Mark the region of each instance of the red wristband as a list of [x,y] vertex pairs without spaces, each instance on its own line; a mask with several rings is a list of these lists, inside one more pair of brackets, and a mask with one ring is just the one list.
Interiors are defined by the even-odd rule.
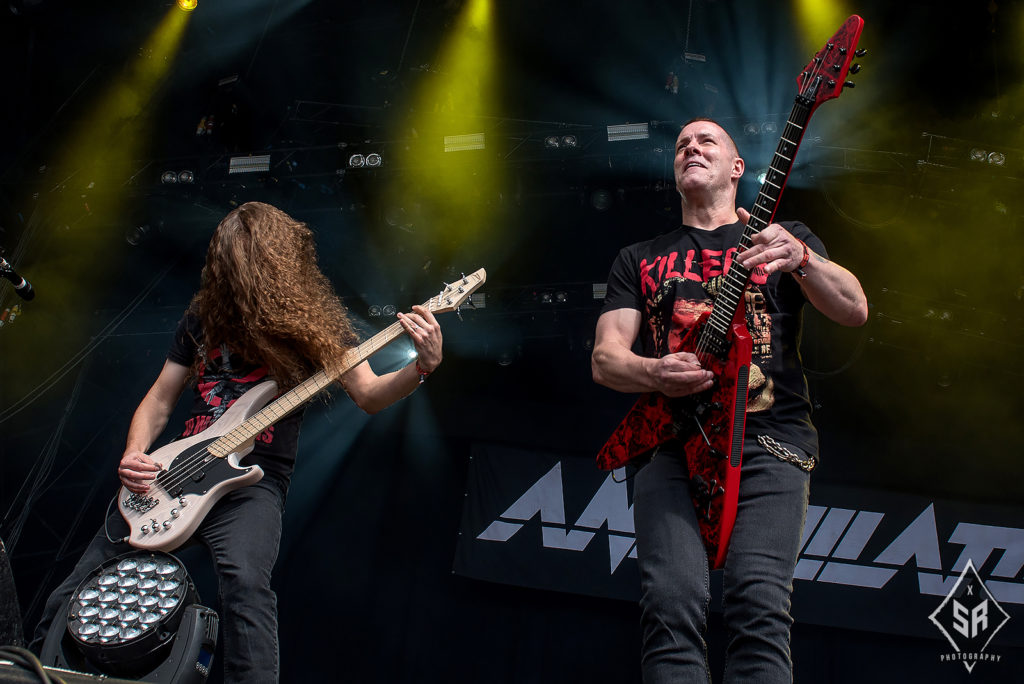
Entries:
[[417,359],[416,364],[416,370],[419,376],[419,384],[422,384],[425,380],[430,374],[430,372],[423,369]]
[[810,251],[807,245],[803,241],[798,239],[803,249],[803,256],[798,266],[792,272],[799,276],[801,278],[806,278],[807,274],[804,270],[810,259]]

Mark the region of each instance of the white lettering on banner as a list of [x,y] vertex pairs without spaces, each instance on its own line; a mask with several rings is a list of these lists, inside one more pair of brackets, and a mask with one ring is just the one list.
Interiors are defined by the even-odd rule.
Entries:
[[[910,565],[917,569],[919,592],[924,595],[946,596],[971,558],[981,567],[994,552],[1001,555],[985,585],[997,601],[1024,605],[1024,582],[1018,576],[1024,568],[1024,529],[959,522],[946,542],[964,547],[951,569],[944,569],[934,507],[932,502],[873,559],[860,558],[886,514],[881,512],[812,505],[808,507],[800,555],[794,574],[795,579],[875,589],[882,589],[899,571]],[[625,557],[636,558],[632,504],[628,500],[628,492],[620,471],[608,475],[575,523],[567,526],[561,462],[557,463],[476,537],[483,541],[505,542],[522,529],[525,523],[540,514],[543,547],[577,552],[585,550],[607,523],[610,573],[614,573]],[[984,619],[984,613],[967,617],[967,621]]]
[[505,542],[523,527],[524,523],[540,513],[543,547],[575,551],[584,550],[600,528],[607,522],[609,550],[610,572],[614,573],[626,556],[636,558],[632,509],[625,483],[616,480],[616,475],[623,476],[622,468],[609,474],[572,528],[566,530],[561,462],[558,462],[481,533],[476,538],[483,540]]

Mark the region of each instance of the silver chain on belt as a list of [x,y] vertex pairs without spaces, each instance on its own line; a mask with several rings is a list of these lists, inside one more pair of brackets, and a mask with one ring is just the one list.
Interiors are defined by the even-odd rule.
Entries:
[[807,472],[811,472],[817,466],[817,460],[815,456],[803,456],[793,452],[770,436],[766,435],[757,435],[757,442],[767,451],[782,461],[792,464]]

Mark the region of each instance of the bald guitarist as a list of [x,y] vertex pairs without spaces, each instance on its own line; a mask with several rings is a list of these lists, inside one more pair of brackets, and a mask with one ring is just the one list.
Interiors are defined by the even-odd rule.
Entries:
[[[683,126],[675,146],[674,175],[681,198],[683,226],[669,233],[622,249],[611,269],[605,306],[598,321],[592,361],[594,381],[619,391],[652,393],[671,407],[676,400],[712,391],[726,380],[704,365],[697,352],[680,350],[681,339],[710,309],[730,267],[738,265],[751,273],[738,308],[749,336],[741,416],[742,464],[734,522],[724,562],[724,615],[728,636],[725,680],[764,683],[792,681],[789,641],[792,580],[808,499],[809,474],[817,459],[817,434],[810,420],[810,402],[798,352],[802,306],[808,302],[838,324],[859,327],[867,318],[866,298],[856,276],[827,258],[823,243],[801,222],[772,223],[756,234],[748,248],[737,248],[750,214],[736,206],[737,187],[746,165],[730,135],[713,120],[696,119]],[[701,536],[702,511],[693,505],[701,486],[710,502],[717,492],[717,483],[691,477],[682,442],[670,439],[636,459],[634,506],[637,550],[642,585],[643,671],[645,683],[710,681],[704,637],[709,599],[709,557]],[[712,454],[711,460],[727,459],[729,454]],[[692,439],[703,447],[705,434]]]

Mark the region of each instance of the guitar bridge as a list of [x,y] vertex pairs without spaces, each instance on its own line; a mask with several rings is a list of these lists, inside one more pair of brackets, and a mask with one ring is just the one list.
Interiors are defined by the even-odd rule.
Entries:
[[145,513],[159,504],[159,500],[153,497],[140,495],[132,492],[122,503],[125,508],[140,513]]

